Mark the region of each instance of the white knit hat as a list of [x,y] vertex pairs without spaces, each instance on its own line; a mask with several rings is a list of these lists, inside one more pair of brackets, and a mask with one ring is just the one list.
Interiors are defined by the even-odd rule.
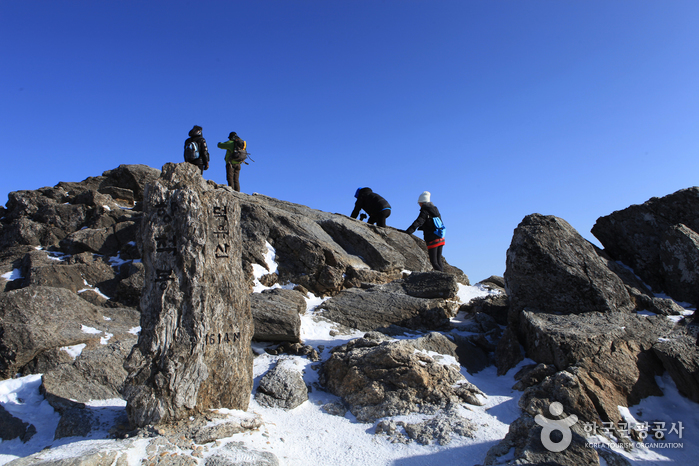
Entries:
[[430,197],[431,195],[429,191],[425,191],[419,196],[418,201],[418,203],[426,203],[430,202]]

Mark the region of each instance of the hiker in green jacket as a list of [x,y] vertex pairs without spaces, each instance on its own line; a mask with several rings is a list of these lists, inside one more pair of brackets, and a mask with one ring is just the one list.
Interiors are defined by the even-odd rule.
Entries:
[[226,174],[228,185],[238,192],[240,192],[239,176],[242,164],[245,160],[247,156],[246,147],[246,142],[240,138],[238,136],[234,131],[229,134],[229,140],[225,142],[221,142],[217,144],[218,147],[226,150],[225,160],[226,162]]

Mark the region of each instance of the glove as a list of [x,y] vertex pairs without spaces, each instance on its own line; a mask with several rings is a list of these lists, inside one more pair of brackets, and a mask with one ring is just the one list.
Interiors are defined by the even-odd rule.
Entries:
[[362,213],[359,217],[360,221],[362,221],[368,217],[366,214]]

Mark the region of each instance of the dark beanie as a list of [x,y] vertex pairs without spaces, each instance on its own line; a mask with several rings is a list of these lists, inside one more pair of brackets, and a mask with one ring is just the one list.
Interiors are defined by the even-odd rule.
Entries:
[[237,137],[237,133],[235,132],[231,132],[229,135],[229,139],[235,139],[233,138]]

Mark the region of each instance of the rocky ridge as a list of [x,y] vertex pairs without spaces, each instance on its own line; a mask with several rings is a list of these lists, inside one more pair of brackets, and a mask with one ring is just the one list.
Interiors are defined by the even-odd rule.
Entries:
[[[494,363],[503,375],[525,357],[535,361],[517,374],[522,416],[510,426],[510,433],[483,458],[484,464],[597,464],[624,460],[616,454],[586,447],[584,425],[621,422],[618,406],[631,406],[647,396],[662,394],[653,377],[667,370],[683,394],[698,402],[696,329],[682,306],[653,292],[662,291],[676,300],[695,304],[696,234],[699,212],[694,203],[699,189],[692,188],[601,218],[592,230],[605,247],[603,251],[586,241],[563,219],[535,214],[526,217],[514,232],[504,277],[492,277],[479,285],[493,292],[467,303],[458,303],[457,287],[470,284],[465,273],[449,265],[447,274],[432,273],[423,241],[392,228],[383,228],[260,195],[245,195],[203,179],[183,164],[169,164],[161,171],[146,166],[124,165],[78,183],[60,183],[52,188],[11,193],[6,207],[0,210],[0,272],[6,280],[0,299],[0,370],[5,378],[20,374],[43,373],[42,392],[62,417],[57,436],[88,435],[96,423],[83,403],[89,400],[129,396],[129,386],[143,386],[128,376],[149,365],[124,363],[134,347],[146,355],[153,341],[162,341],[150,312],[159,306],[146,291],[160,277],[145,254],[154,224],[147,196],[160,184],[162,199],[190,192],[226,200],[228,210],[236,213],[232,226],[239,236],[239,272],[232,272],[235,308],[251,310],[250,338],[265,343],[268,352],[316,361],[320,385],[306,387],[296,365],[282,361],[262,378],[255,396],[259,403],[291,410],[306,400],[309,389],[326,389],[339,400],[322,408],[332,416],[350,412],[361,422],[378,422],[375,432],[396,442],[447,443],[452,435],[470,436],[476,428],[460,415],[457,407],[481,404],[487,395],[463,378],[458,366],[473,374]],[[116,437],[135,436],[150,439],[151,459],[180,454],[182,464],[196,464],[208,451],[204,444],[261,426],[262,420],[219,424],[215,432],[204,424],[211,412],[204,408],[192,412],[194,424],[145,416],[139,428],[138,415],[111,430]],[[321,360],[322,349],[305,346],[300,331],[308,292],[326,299],[314,312],[314,319],[328,320],[339,329],[357,329],[368,333],[332,350]],[[572,427],[571,445],[563,452],[551,452],[543,446],[536,416],[552,417],[551,404],[560,402],[564,415],[575,414],[580,422]],[[224,464],[241,455],[257,456],[258,464],[278,464],[273,456],[234,445],[213,464]],[[10,416],[0,438],[32,438],[32,427]],[[198,242],[196,234],[180,232],[170,244],[154,239],[151,248],[190,250],[188,241]],[[396,424],[391,417],[414,412],[435,416],[420,424]],[[112,455],[94,451],[94,464],[112,464],[120,455],[118,446]],[[203,262],[168,277],[185,284],[192,269],[211,270]],[[452,320],[460,312],[469,319],[455,327]],[[249,387],[233,390],[241,396],[250,396]],[[614,428],[615,438],[624,438],[624,431]],[[177,204],[184,212],[192,200]],[[260,284],[273,289],[254,293]],[[173,309],[193,307],[180,301]],[[178,224],[195,224],[183,217]]]

